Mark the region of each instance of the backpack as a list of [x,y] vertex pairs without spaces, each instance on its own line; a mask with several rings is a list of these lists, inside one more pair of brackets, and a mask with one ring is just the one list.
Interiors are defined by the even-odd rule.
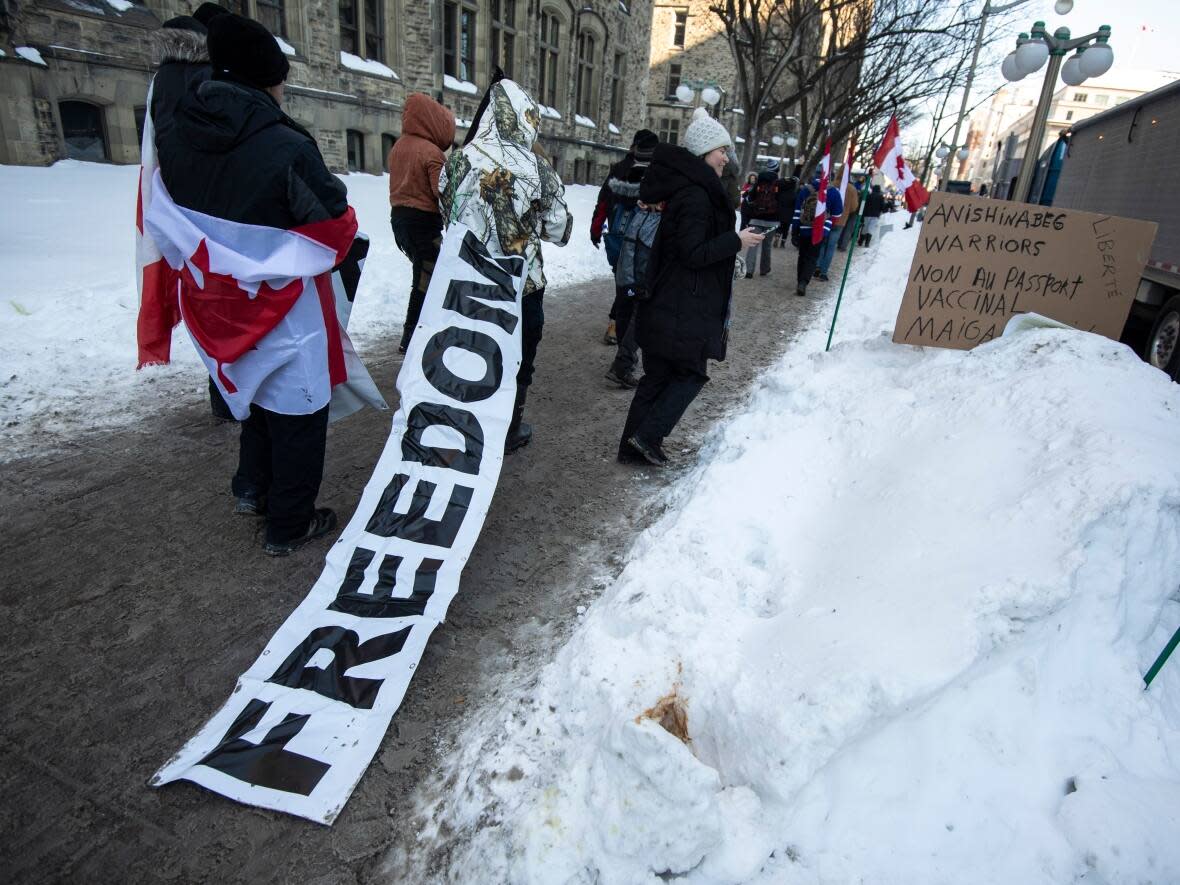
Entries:
[[818,205],[818,197],[815,191],[809,186],[807,186],[807,193],[801,206],[799,221],[799,227],[806,227],[810,228],[814,221],[816,216]]
[[778,216],[778,200],[776,190],[776,183],[768,182],[759,182],[754,189],[753,195],[750,201],[751,214],[760,217],[767,217]]
[[663,205],[653,206],[640,204],[631,209],[631,214],[623,231],[615,276],[617,286],[628,290],[627,294],[639,301],[646,301],[651,297],[653,284],[656,274],[656,249]]
[[607,231],[603,237],[606,255],[608,262],[613,269],[617,267],[626,227],[636,210],[635,206],[616,203],[607,219]]

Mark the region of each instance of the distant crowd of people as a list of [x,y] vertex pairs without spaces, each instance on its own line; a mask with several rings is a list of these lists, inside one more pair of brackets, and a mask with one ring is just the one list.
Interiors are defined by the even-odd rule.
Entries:
[[[634,392],[621,429],[617,454],[620,462],[666,465],[665,440],[708,380],[707,362],[725,359],[735,272],[743,252],[746,278],[771,273],[772,247],[792,241],[798,250],[795,294],[804,296],[812,279],[826,280],[836,251],[847,247],[849,223],[861,200],[857,187],[829,188],[822,222],[816,214],[819,179],[802,185],[770,164],[737,191],[735,146],[725,126],[700,109],[676,145],[661,142],[649,129],[636,132],[626,157],[610,168],[590,223],[589,238],[604,249],[616,278],[607,339],[617,347],[605,378]],[[150,108],[161,181],[177,207],[243,228],[308,232],[342,255],[357,228],[343,182],[329,171],[312,136],[281,110],[289,62],[265,26],[206,2],[193,15],[171,19],[155,37],[158,63]],[[540,242],[566,245],[574,226],[560,178],[538,143],[539,105],[518,83],[496,77],[460,147],[455,148],[456,122],[453,112],[425,94],[412,94],[404,104],[402,133],[388,155],[391,234],[413,268],[399,351],[411,345],[447,226],[463,223],[494,253],[521,255],[528,266],[521,308],[521,362],[505,451],[527,445],[533,432],[523,415],[544,325],[545,274]],[[241,427],[239,464],[231,483],[237,514],[266,517],[265,552],[284,556],[337,526],[333,511],[315,506],[323,469],[331,383],[308,377],[307,342],[292,325],[303,296],[266,293],[256,300],[272,299],[251,315],[251,340],[231,306],[192,334],[201,352],[229,354],[210,363],[214,407],[233,401]],[[189,320],[191,305],[229,297],[215,266],[194,264],[179,280],[179,315]],[[280,354],[245,403],[230,379],[235,360],[253,359],[250,342],[273,341],[277,335],[290,345],[264,351]],[[869,245],[883,205],[879,187],[868,195],[861,243]],[[823,223],[823,238],[812,244],[812,226]],[[303,272],[291,266],[275,277],[300,277]],[[266,257],[282,272],[282,250]],[[322,350],[332,360],[331,341]]]

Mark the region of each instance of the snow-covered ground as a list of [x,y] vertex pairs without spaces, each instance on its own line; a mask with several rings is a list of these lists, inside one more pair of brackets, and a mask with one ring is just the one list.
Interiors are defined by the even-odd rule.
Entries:
[[691,883],[1159,883],[1180,883],[1180,659],[1172,661],[1145,693],[1141,678],[1180,621],[1180,389],[1117,343],[1074,331],[1040,330],[1011,335],[968,353],[893,345],[890,335],[918,230],[892,233],[857,263],[832,352],[824,354],[825,327],[797,342],[738,414],[715,432],[694,469],[673,486],[666,514],[639,538],[619,579],[584,614],[571,640],[513,704],[497,699],[461,738],[428,808],[421,857],[439,837],[457,841],[446,875],[452,881],[637,883],[675,876]]
[[[64,161],[47,168],[0,166],[0,267],[4,268],[0,311],[0,463],[25,452],[36,430],[71,434],[147,420],[163,410],[174,409],[176,399],[196,400],[206,396],[207,377],[182,327],[173,334],[173,365],[135,371],[137,302],[134,262],[134,226],[138,167]],[[383,341],[400,336],[410,284],[410,262],[397,250],[389,229],[388,176],[353,174],[343,176],[363,230],[371,236],[371,248],[349,329],[361,355]],[[553,298],[561,287],[610,273],[604,255],[589,244],[588,229],[597,190],[591,186],[568,187],[566,196],[575,217],[574,235],[566,249],[545,244],[546,270]]]

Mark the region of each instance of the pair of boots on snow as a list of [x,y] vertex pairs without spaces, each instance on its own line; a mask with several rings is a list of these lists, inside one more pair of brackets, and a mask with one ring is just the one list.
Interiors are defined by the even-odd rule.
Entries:
[[869,233],[861,233],[858,238],[858,247],[868,247],[871,243],[873,234]]

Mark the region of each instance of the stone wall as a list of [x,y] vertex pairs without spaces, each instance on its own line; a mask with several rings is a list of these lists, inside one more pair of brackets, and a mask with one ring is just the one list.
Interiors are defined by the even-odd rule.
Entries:
[[[198,1],[155,0],[120,11],[105,0],[37,0],[10,5],[9,30],[0,34],[0,162],[46,164],[66,156],[59,109],[62,100],[82,100],[101,108],[109,161],[137,163],[136,109],[144,107],[150,75],[148,34],[166,19],[195,9]],[[471,120],[490,73],[490,0],[477,0],[476,94],[444,87],[433,47],[439,31],[431,10],[443,4],[408,0],[385,0],[383,63],[397,73],[397,79],[351,69],[342,63],[338,4],[321,0],[286,0],[285,40],[294,50],[284,106],[291,116],[315,134],[328,164],[338,172],[348,168],[348,129],[363,135],[363,172],[383,171],[383,139],[400,136],[402,107],[409,91],[422,91],[440,98],[462,122]],[[555,11],[562,19],[559,119],[544,119],[541,142],[566,180],[597,181],[624,152],[634,131],[646,124],[652,0],[632,0],[625,6],[617,0],[516,0],[516,69],[510,73],[531,93],[538,77],[539,16],[543,10]],[[576,123],[574,111],[577,32],[593,33],[596,46],[593,127]],[[622,114],[615,126],[610,120],[609,74],[616,51],[626,56]],[[42,53],[44,67],[16,57],[15,46],[32,46]],[[252,12],[256,0],[245,0]]]

